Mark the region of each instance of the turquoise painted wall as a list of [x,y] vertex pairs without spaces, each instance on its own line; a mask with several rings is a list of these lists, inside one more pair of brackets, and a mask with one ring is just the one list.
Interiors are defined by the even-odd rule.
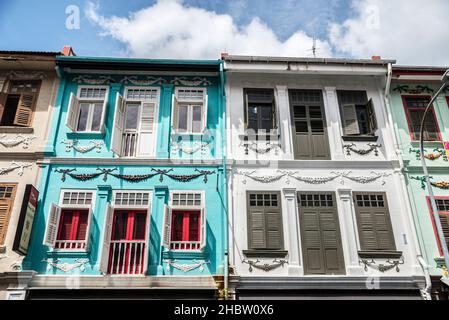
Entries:
[[[404,170],[410,202],[415,223],[417,227],[417,233],[423,255],[429,266],[432,275],[441,275],[441,271],[438,267],[442,260],[438,248],[438,244],[436,235],[432,221],[427,198],[428,194],[427,190],[423,188],[421,182],[415,178],[423,176],[420,159],[413,150],[419,148],[419,142],[411,139],[404,107],[402,97],[412,95],[405,92],[401,93],[397,91],[398,84],[393,84],[391,92],[390,101],[391,110],[395,128],[395,132],[404,162]],[[434,104],[435,113],[443,141],[449,141],[449,109],[447,97],[443,94],[438,98]],[[442,156],[438,159],[434,160],[426,160],[432,181],[449,181],[449,164]],[[442,142],[425,142],[425,147],[426,153],[436,153],[435,148],[444,149]],[[437,188],[432,188],[436,196],[449,197],[449,190]],[[420,83],[413,84],[407,83],[410,88],[416,88]],[[436,91],[438,87],[425,84],[420,84],[430,87]],[[419,95],[429,96],[433,93],[423,93]]]

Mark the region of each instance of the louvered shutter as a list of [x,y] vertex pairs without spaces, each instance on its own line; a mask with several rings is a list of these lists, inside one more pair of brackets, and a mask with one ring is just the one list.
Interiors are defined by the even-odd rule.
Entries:
[[378,128],[377,123],[374,106],[372,99],[370,99],[367,104],[367,109],[369,120],[370,127],[370,131],[373,135],[375,132]]
[[54,249],[56,241],[61,213],[61,208],[58,206],[52,203],[50,207],[49,213],[47,219],[46,231],[45,234],[44,238],[44,242],[43,244]]
[[5,106],[7,99],[7,94],[2,92],[0,92],[0,121],[2,120],[2,116],[5,108]]
[[124,100],[120,93],[117,93],[116,98],[114,121],[112,133],[111,144],[111,150],[119,156],[121,156],[122,148],[123,135],[124,125]]
[[302,247],[303,251],[305,272],[307,274],[325,274],[325,267],[324,258],[322,252],[323,247],[321,233],[320,231],[319,214],[318,210],[300,207],[301,229]]
[[351,104],[349,105],[343,105],[342,107],[343,115],[343,119],[344,133],[347,135],[355,135],[360,133],[355,107],[355,105]]
[[146,274],[148,270],[148,265],[150,250],[149,251],[150,245],[150,239],[151,219],[151,203],[150,203],[147,210],[145,230],[145,240],[144,257],[143,274]]
[[110,91],[106,90],[105,98],[104,99],[102,113],[100,125],[100,131],[103,132],[104,132],[105,128],[105,117],[109,101],[109,92]]
[[270,208],[265,210],[266,228],[266,241],[267,249],[283,249],[282,228],[282,223],[280,209],[274,209],[276,210]]
[[70,94],[70,95],[68,108],[66,122],[67,127],[71,129],[72,131],[76,131],[77,125],[77,119],[79,112],[79,101],[73,93]]
[[11,204],[10,201],[1,201],[0,204],[0,244],[1,246],[4,242],[6,237],[8,222],[11,208]]
[[200,226],[200,231],[201,243],[200,247],[202,251],[206,246],[207,240],[207,226],[206,213],[204,208],[201,209]]
[[100,273],[101,271],[104,275],[108,272],[108,268],[110,252],[110,248],[111,238],[113,219],[114,207],[110,205],[108,205],[104,228],[104,233],[102,246],[101,257],[99,267]]
[[163,237],[162,241],[163,241],[162,245],[169,250],[170,249],[171,233],[172,212],[171,208],[169,208],[165,203],[164,205],[164,218],[163,233]]
[[178,100],[176,94],[173,94],[172,97],[172,109],[171,122],[172,130],[175,132],[179,131],[178,130]]
[[444,236],[446,243],[446,244],[449,248],[449,214],[440,214],[439,216],[441,224],[443,231]]
[[206,89],[204,89],[203,94],[203,115],[202,126],[202,130],[203,134],[205,132],[207,128],[208,112],[208,94]]
[[263,208],[253,207],[249,207],[248,214],[248,225],[249,247],[252,249],[264,249],[267,247],[265,227],[265,217]]
[[34,105],[36,96],[33,94],[21,94],[18,106],[16,112],[14,122],[15,125],[22,126],[30,126],[32,118]]
[[90,232],[93,219],[93,212],[91,207],[90,207],[88,212],[88,216],[86,232],[86,250],[88,250],[90,245]]
[[139,140],[138,155],[141,156],[148,157],[152,155],[153,148],[154,144],[154,132],[155,110],[155,103],[143,103],[141,108],[142,108],[141,112],[140,123]]

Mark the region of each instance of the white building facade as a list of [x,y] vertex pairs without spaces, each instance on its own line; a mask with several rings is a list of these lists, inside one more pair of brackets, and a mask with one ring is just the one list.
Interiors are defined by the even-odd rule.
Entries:
[[224,55],[226,78],[228,184],[229,254],[230,273],[229,292],[233,298],[242,299],[266,297],[276,299],[321,297],[406,297],[415,298],[426,297],[424,272],[419,262],[420,253],[410,212],[400,162],[395,149],[391,124],[385,101],[385,92],[389,82],[388,72],[395,61],[379,60],[304,59],[297,58],[253,57]]

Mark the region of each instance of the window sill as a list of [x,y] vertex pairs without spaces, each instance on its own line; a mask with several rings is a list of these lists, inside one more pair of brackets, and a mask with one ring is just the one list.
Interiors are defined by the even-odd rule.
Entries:
[[[444,146],[442,141],[424,141],[424,146],[430,148],[440,148],[444,149]],[[420,144],[420,141],[418,140],[412,140],[411,143],[412,146],[418,148],[419,148]]]
[[206,253],[203,249],[203,251],[195,251],[188,250],[184,251],[164,251],[162,255],[163,255],[163,258],[168,259],[205,259],[206,257]]
[[72,139],[84,138],[85,139],[103,139],[105,135],[105,133],[103,132],[68,132],[67,134],[67,138]]
[[342,136],[343,141],[358,141],[375,142],[378,140],[378,136],[369,136],[361,135],[359,136],[356,135],[352,136]]
[[90,252],[89,250],[77,251],[71,250],[73,251],[67,250],[55,250],[51,251],[47,251],[46,254],[49,257],[84,257],[88,256]]
[[360,258],[369,258],[376,259],[374,258],[398,259],[402,256],[402,252],[400,251],[359,251],[358,254]]
[[289,251],[283,250],[271,250],[265,249],[257,250],[253,249],[255,250],[243,250],[243,254],[247,257],[252,257],[271,258],[283,257],[287,256],[288,252]]
[[193,140],[195,140],[199,137],[201,137],[201,140],[206,140],[210,139],[210,135],[207,133],[202,133],[204,132],[198,133],[188,133],[172,132],[171,135],[174,140],[184,140],[185,138]]
[[14,133],[18,134],[22,133],[25,134],[29,134],[34,133],[34,128],[32,127],[25,127],[7,126],[0,126],[0,133]]

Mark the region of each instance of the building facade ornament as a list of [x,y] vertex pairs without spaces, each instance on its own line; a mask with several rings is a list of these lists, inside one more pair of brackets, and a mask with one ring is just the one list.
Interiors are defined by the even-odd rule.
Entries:
[[400,272],[399,264],[400,265],[404,264],[404,259],[402,256],[399,260],[395,260],[387,259],[385,263],[381,263],[379,264],[373,259],[370,260],[366,259],[360,259],[360,263],[364,265],[364,269],[366,273],[367,272],[369,267],[379,271],[383,273],[394,268],[396,269],[396,272]]
[[376,144],[370,143],[367,144],[369,148],[365,149],[358,149],[354,147],[357,146],[353,143],[349,144],[345,144],[342,148],[346,149],[346,153],[347,155],[351,155],[351,152],[360,155],[367,155],[374,151],[374,155],[377,156],[378,156],[378,148],[382,147],[381,146],[380,144]]
[[[391,174],[383,173],[379,173],[372,171],[371,170],[371,175],[367,176],[351,176],[351,171],[341,173],[342,181],[343,184],[343,178],[345,178],[358,183],[365,184],[371,183],[381,178],[385,178],[386,177],[391,176]],[[382,185],[386,184],[385,180],[382,180]]]
[[17,134],[16,137],[13,138],[9,137],[8,139],[6,134],[5,134],[0,137],[0,144],[7,148],[11,148],[19,145],[22,144],[23,149],[27,149],[30,145],[32,140],[37,138],[34,136],[25,136],[21,134]]
[[114,79],[110,76],[99,76],[95,78],[91,76],[85,75],[78,75],[71,80],[79,84],[99,85],[109,84],[114,82]]
[[55,268],[65,273],[67,273],[77,268],[82,272],[84,272],[86,268],[85,265],[89,263],[90,260],[86,258],[82,258],[74,260],[74,263],[59,263],[59,259],[49,258],[51,259],[45,259],[41,261],[47,263],[47,271],[51,271],[52,268]]
[[[441,148],[435,148],[434,150],[433,148],[433,153],[429,153],[425,150],[424,158],[425,158],[432,161],[441,158],[441,156],[444,161],[448,161],[448,159],[445,150],[444,150]],[[409,153],[415,153],[416,157],[416,160],[420,160],[421,158],[421,151],[418,149],[414,148],[410,148],[409,151]]]
[[120,83],[125,84],[141,85],[146,86],[158,84],[157,85],[167,84],[168,82],[167,80],[161,77],[158,77],[146,76],[145,79],[140,79],[136,76],[124,76],[120,81]]
[[86,153],[91,151],[96,148],[97,153],[101,153],[101,149],[104,144],[104,142],[103,141],[99,141],[91,140],[88,145],[84,146],[80,146],[79,144],[79,140],[65,140],[61,141],[61,143],[66,145],[66,152],[68,152],[72,151],[72,149],[77,151],[81,153]]
[[0,175],[4,175],[16,170],[18,170],[18,175],[21,176],[23,175],[24,171],[24,169],[32,166],[32,164],[16,163],[18,162],[12,161],[10,165],[8,167],[4,167],[0,168]]
[[2,75],[8,79],[28,80],[31,79],[44,79],[48,76],[45,72],[41,71],[11,71],[6,73]]
[[[237,171],[236,174],[242,175],[260,183],[271,183],[279,180],[283,177],[287,175],[287,173],[279,170],[276,171],[280,174],[276,175],[255,175],[256,171],[254,170],[252,171]],[[241,182],[246,183],[246,179],[245,179]]]
[[256,261],[243,259],[245,260],[241,262],[249,265],[249,272],[252,272],[254,268],[268,272],[283,266],[289,263],[285,260],[280,260],[274,259],[272,263],[270,264],[268,263],[260,264],[260,260],[258,258]]
[[272,151],[274,151],[275,155],[277,155],[279,150],[280,150],[281,146],[279,143],[275,142],[268,141],[264,143],[263,143],[262,147],[259,143],[253,141],[251,142],[246,141],[241,144],[245,149],[245,154],[248,155],[249,151],[250,150],[258,154],[267,154],[271,152]]
[[287,174],[291,177],[299,181],[304,182],[310,184],[324,184],[334,180],[342,175],[341,173],[335,172],[331,172],[332,176],[322,177],[311,177],[299,176],[297,172],[294,172]]
[[205,78],[199,77],[195,77],[191,79],[189,79],[185,77],[175,77],[174,79],[170,81],[170,83],[175,85],[194,86],[208,86],[212,84],[213,83]]
[[189,146],[182,141],[173,141],[171,145],[171,150],[172,154],[176,154],[180,151],[187,154],[193,154],[199,151],[201,151],[201,155],[206,155],[206,153],[208,149],[209,142],[194,141],[193,146]]
[[210,263],[210,261],[200,260],[196,260],[194,259],[192,264],[182,264],[175,262],[178,260],[174,260],[166,259],[164,261],[167,265],[166,269],[168,273],[170,271],[170,267],[174,268],[183,272],[186,273],[196,269],[199,269],[200,273],[204,271],[204,265]]

